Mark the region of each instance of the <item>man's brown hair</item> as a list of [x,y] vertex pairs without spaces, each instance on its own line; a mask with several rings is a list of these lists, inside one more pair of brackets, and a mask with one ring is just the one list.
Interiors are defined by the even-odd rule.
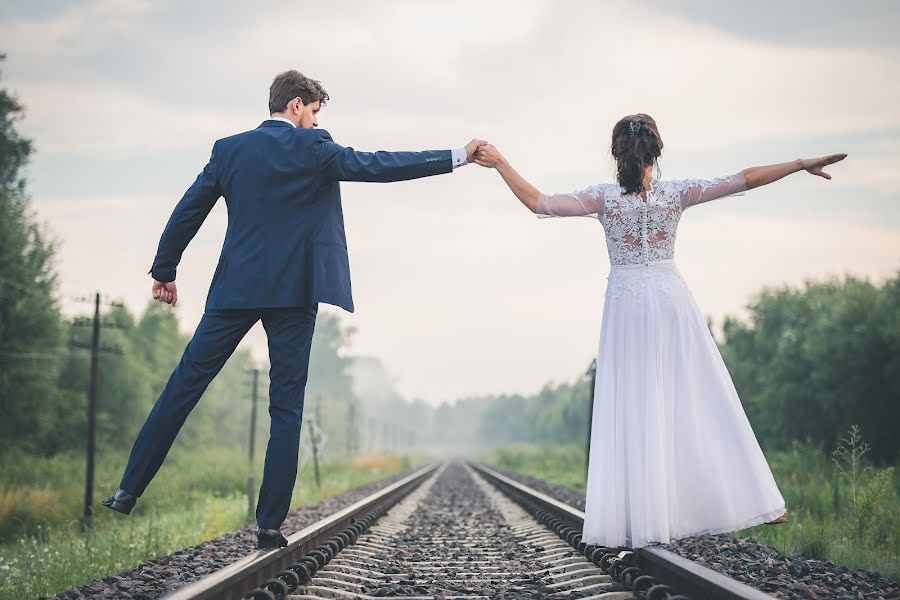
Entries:
[[270,114],[285,111],[289,102],[294,98],[300,97],[304,105],[318,101],[324,106],[329,96],[319,81],[309,78],[294,69],[277,75],[274,79],[270,87],[269,108]]

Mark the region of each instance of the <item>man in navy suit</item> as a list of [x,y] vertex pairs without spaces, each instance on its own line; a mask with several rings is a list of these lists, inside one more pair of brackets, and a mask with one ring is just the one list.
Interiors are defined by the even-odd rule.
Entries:
[[216,141],[208,163],[176,206],[161,237],[151,270],[153,298],[173,305],[177,304],[176,269],[185,249],[219,198],[224,196],[228,209],[227,231],[202,318],[181,359],[139,433],[118,489],[101,503],[127,515],[158,470],[187,417],[207,387],[251,327],[261,319],[269,343],[271,427],[257,509],[258,548],[287,545],[280,529],[288,511],[296,476],[305,385],[318,303],[323,302],[353,311],[348,258],[341,204],[339,181],[393,182],[447,173],[473,160],[475,150],[486,142],[475,140],[456,150],[412,152],[360,152],[336,144],[327,131],[317,129],[317,114],[329,97],[319,82],[292,70],[278,75],[271,84],[269,106],[271,117],[255,129]]

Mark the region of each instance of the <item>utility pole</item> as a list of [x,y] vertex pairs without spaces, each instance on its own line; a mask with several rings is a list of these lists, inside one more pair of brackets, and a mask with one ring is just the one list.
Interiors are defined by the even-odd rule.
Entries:
[[376,422],[374,417],[369,417],[369,429],[368,444],[368,448],[370,452],[374,452],[375,448],[376,448],[377,434]]
[[[80,318],[73,321],[73,326],[84,326],[89,324],[92,328],[92,339],[90,345],[73,341],[71,346],[90,349],[90,378],[88,398],[88,417],[86,475],[83,513],[79,523],[84,530],[92,526],[92,510],[93,488],[95,475],[96,427],[97,400],[99,388],[99,356],[101,352],[121,354],[121,349],[114,347],[100,347],[100,327],[117,328],[117,324],[110,323],[102,324],[100,317],[100,292],[94,294],[94,314],[91,320]],[[121,307],[121,303],[112,302],[110,306]],[[79,299],[84,301],[89,299]]]
[[586,375],[591,375],[591,380],[589,394],[588,427],[585,454],[585,479],[587,479],[590,455],[590,450],[592,431],[592,422],[594,407],[594,397],[596,381],[597,361],[598,360],[594,359],[587,370]]
[[100,329],[100,296],[98,292],[95,296],[95,305],[91,349],[89,400],[88,419],[87,468],[84,504],[84,512],[82,518],[82,527],[90,527],[92,520],[92,503],[95,468],[96,411],[98,382],[98,364]]
[[321,412],[321,394],[316,396],[314,427],[311,430],[311,436],[314,467],[314,473],[317,489],[321,489],[320,471],[319,464],[319,450],[320,434]]
[[356,428],[356,408],[355,403],[351,401],[348,404],[346,441],[346,452],[348,457],[354,455],[357,449],[356,437],[357,433]]

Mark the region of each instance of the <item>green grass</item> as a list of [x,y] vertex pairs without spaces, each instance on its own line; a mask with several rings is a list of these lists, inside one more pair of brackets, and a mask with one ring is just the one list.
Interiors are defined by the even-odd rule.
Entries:
[[[893,468],[864,470],[864,461],[858,461],[859,468],[855,482],[844,476],[830,456],[811,446],[796,444],[786,450],[765,452],[789,511],[789,522],[777,526],[763,525],[733,533],[737,537],[751,537],[783,552],[873,571],[894,580],[900,580],[900,479]],[[496,450],[482,457],[485,462],[547,481],[584,494],[585,489],[584,448],[572,445],[517,445]]]
[[[78,523],[83,495],[83,467],[77,457],[59,456],[49,459],[20,456],[14,461],[4,460],[0,470],[0,528],[4,538],[0,548],[0,599],[27,598],[50,595],[133,567],[158,556],[206,541],[254,522],[247,518],[246,486],[248,471],[243,453],[220,450],[201,454],[174,450],[128,519],[101,507],[94,510],[94,527],[83,533]],[[422,458],[384,457],[363,462],[333,461],[321,466],[321,491],[315,487],[311,462],[299,471],[291,503],[294,509],[415,466]],[[123,463],[110,462],[98,465],[95,508],[101,496],[115,488]]]
[[585,448],[572,445],[540,445],[519,444],[497,449],[485,457],[486,462],[502,468],[528,475],[584,494],[586,489],[585,470]]

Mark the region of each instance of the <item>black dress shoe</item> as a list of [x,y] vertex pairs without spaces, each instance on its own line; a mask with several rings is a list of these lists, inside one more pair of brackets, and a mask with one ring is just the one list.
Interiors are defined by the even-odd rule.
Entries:
[[113,493],[113,494],[101,501],[102,505],[123,514],[128,515],[136,504],[137,497],[130,494],[119,488]]
[[266,529],[260,528],[257,533],[258,537],[257,549],[270,549],[288,546],[288,540],[281,534],[280,530],[274,529]]

